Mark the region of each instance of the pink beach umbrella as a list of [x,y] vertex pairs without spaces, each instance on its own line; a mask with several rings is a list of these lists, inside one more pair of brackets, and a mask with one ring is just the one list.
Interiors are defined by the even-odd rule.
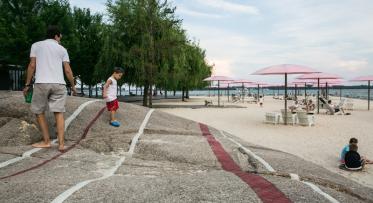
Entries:
[[319,100],[320,84],[320,80],[323,81],[325,81],[326,87],[328,83],[327,80],[336,79],[341,79],[341,77],[335,74],[323,73],[318,72],[320,73],[305,74],[297,78],[297,79],[302,80],[306,79],[309,80],[313,80],[317,81],[318,86],[317,97],[317,113],[319,113]]
[[284,124],[287,125],[287,110],[286,112],[287,106],[287,78],[288,74],[307,74],[320,72],[305,66],[290,64],[282,64],[280,65],[276,65],[264,68],[257,71],[252,74],[257,75],[284,75],[285,77],[285,113]]
[[212,76],[207,78],[206,78],[202,81],[218,81],[218,106],[220,106],[220,81],[230,81],[234,80],[230,78],[225,76]]
[[373,82],[373,75],[369,75],[371,76],[362,76],[352,79],[351,81],[355,82],[362,81],[367,81],[368,83],[368,110],[370,110],[370,84],[372,80]]

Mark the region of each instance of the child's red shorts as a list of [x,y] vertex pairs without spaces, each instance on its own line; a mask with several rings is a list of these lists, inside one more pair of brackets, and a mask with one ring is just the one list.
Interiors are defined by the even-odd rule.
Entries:
[[109,111],[116,111],[119,107],[118,100],[116,99],[112,101],[106,103],[107,109]]

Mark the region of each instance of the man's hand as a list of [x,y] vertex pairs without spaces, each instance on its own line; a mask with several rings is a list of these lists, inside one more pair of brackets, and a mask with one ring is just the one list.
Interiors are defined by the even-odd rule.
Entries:
[[26,95],[29,89],[29,86],[25,86],[23,90],[23,94]]
[[77,91],[74,85],[73,87],[71,87],[72,92],[72,96],[77,96]]
[[30,57],[30,62],[27,69],[26,79],[25,83],[26,85],[23,90],[23,94],[26,95],[28,90],[29,90],[31,81],[32,81],[33,76],[35,72],[36,66],[36,58],[34,57]]

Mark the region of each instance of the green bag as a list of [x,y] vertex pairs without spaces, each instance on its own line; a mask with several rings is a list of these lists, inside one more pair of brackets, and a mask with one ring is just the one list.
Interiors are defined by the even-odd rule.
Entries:
[[32,101],[33,92],[33,88],[34,87],[30,86],[26,94],[25,96],[24,94],[25,98],[25,102],[27,103],[31,103]]

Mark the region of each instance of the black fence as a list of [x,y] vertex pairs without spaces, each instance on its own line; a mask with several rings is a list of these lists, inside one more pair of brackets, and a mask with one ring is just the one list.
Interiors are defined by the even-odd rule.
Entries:
[[26,73],[26,72],[24,67],[11,65],[9,66],[0,66],[0,90],[7,90],[20,91],[23,89],[25,81]]

